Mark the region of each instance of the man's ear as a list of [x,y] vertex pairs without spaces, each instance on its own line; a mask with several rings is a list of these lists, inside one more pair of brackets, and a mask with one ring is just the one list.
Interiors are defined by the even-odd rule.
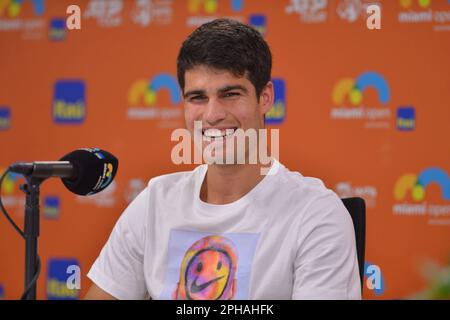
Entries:
[[259,102],[261,115],[263,115],[269,111],[272,107],[274,102],[274,89],[272,81],[269,81],[264,87],[262,90],[259,98]]

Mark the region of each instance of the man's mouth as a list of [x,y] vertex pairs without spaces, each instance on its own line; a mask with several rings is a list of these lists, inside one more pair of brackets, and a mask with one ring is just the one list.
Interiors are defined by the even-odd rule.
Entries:
[[237,129],[237,127],[231,127],[227,128],[212,128],[202,129],[202,134],[204,138],[205,141],[221,141],[225,139],[229,138],[233,136]]

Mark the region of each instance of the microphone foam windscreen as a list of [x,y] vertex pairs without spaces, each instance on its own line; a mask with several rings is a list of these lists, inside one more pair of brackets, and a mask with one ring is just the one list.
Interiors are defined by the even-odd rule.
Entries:
[[66,155],[59,160],[64,161],[68,161],[72,163],[75,169],[75,174],[73,179],[62,179],[64,185],[72,192],[79,195],[89,195],[97,193],[105,189],[112,181],[117,173],[118,165],[118,159],[108,152],[97,148],[83,148],[74,151]]

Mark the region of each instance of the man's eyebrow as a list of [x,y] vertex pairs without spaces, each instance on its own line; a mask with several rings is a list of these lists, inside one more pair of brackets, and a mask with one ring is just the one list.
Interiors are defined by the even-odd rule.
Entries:
[[193,90],[185,92],[183,96],[184,98],[188,98],[189,96],[196,95],[203,95],[207,92],[204,90],[199,89],[197,90]]
[[236,90],[240,90],[245,93],[249,92],[248,91],[244,86],[240,85],[229,85],[219,89],[218,92],[219,93],[223,93],[229,91]]

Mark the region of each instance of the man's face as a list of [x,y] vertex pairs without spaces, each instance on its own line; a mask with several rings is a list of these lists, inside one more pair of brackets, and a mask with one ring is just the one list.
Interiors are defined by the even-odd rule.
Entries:
[[[258,102],[254,86],[246,76],[238,77],[227,71],[214,69],[204,66],[197,66],[185,73],[184,101],[186,128],[194,135],[194,121],[201,121],[202,127],[202,152],[209,144],[215,144],[214,149],[222,155],[231,151],[226,149],[227,140],[234,139],[234,145],[236,149],[236,138],[233,132],[237,129],[246,130],[252,128],[257,130],[264,127],[263,115],[273,106],[273,86],[270,81],[262,91]],[[244,155],[248,156],[248,144]]]

